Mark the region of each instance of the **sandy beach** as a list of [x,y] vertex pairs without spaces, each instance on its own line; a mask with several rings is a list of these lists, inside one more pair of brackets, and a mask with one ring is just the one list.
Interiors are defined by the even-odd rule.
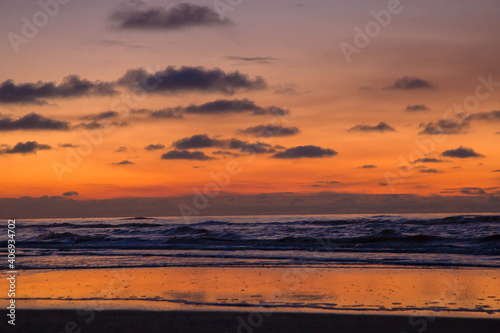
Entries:
[[[35,332],[63,332],[74,323],[84,332],[137,332],[144,328],[159,332],[161,326],[171,332],[276,332],[277,327],[287,331],[330,331],[416,332],[425,327],[426,332],[472,332],[493,332],[500,324],[500,286],[497,269],[479,269],[385,268],[381,267],[359,268],[355,267],[321,268],[301,267],[279,268],[170,267],[166,268],[44,270],[28,270],[20,272],[16,302],[18,311],[17,328],[23,327],[25,332],[30,332],[29,327],[44,327],[45,331]],[[4,287],[6,279],[2,274],[0,287]],[[313,326],[313,330],[305,329]]]

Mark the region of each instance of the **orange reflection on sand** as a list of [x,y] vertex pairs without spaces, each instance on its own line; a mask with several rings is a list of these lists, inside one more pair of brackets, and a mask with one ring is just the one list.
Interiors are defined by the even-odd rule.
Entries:
[[[208,309],[233,310],[251,306],[263,311],[273,311],[371,313],[414,314],[500,318],[500,287],[497,269],[429,269],[373,268],[209,268],[173,267],[167,268],[143,268],[31,271],[20,272],[18,279],[18,305],[22,308],[69,308],[84,307],[98,310],[111,309],[152,309],[161,310],[184,309]],[[2,288],[5,283],[2,277]]]

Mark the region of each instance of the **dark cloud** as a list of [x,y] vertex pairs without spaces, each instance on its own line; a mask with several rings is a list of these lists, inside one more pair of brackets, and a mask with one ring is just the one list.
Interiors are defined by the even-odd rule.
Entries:
[[240,155],[236,153],[235,153],[229,151],[219,150],[211,153],[214,155],[221,155],[225,157],[228,156],[235,157],[239,157]]
[[[458,193],[454,195],[373,194],[339,193],[323,191],[319,193],[267,193],[264,201],[260,195],[230,195],[222,193],[211,201],[202,214],[206,216],[243,215],[270,215],[285,211],[289,215],[330,214],[398,214],[419,212],[432,213],[444,213],[452,211],[456,213],[495,213],[500,212],[500,196],[494,194],[484,195],[469,195]],[[192,205],[193,195],[178,197],[144,198],[111,198],[103,200],[68,200],[62,197],[42,197],[0,198],[0,219],[8,219],[14,216],[20,219],[45,218],[119,217],[142,216],[180,216],[178,208],[180,204]]]
[[364,165],[360,168],[367,169],[373,169],[378,167],[374,165],[373,165]]
[[407,112],[421,112],[431,110],[426,105],[420,104],[416,104],[418,105],[408,105],[405,110]]
[[[469,195],[487,195],[486,189],[475,187],[463,187],[461,188],[451,188],[447,189],[444,191],[441,192],[443,193],[455,193]],[[497,189],[495,188],[491,188],[488,190]]]
[[491,172],[500,172],[500,170],[494,170]]
[[418,172],[423,173],[443,173],[443,171],[435,169],[422,169]]
[[120,85],[126,86],[132,89],[138,87],[149,87],[148,91],[156,93],[174,93],[190,91],[195,91],[209,93],[220,93],[230,95],[241,90],[261,90],[267,87],[265,80],[261,77],[257,77],[253,80],[246,75],[236,71],[236,72],[227,73],[220,69],[207,69],[203,67],[190,67],[184,66],[180,68],[169,66],[165,70],[156,72],[152,74],[147,73],[144,69],[138,69],[130,70],[121,78],[116,82]]
[[152,151],[164,149],[165,147],[165,145],[161,144],[151,144],[147,146],[144,149],[148,151]]
[[118,112],[112,111],[105,111],[107,112],[103,112],[96,114],[87,115],[80,118],[80,120],[91,120],[96,121],[113,118],[117,117],[119,114]]
[[462,188],[460,191],[460,193],[464,194],[473,195],[485,195],[486,193],[483,189],[479,188]]
[[120,162],[114,163],[112,164],[115,165],[124,166],[129,165],[135,165],[135,163],[131,161],[127,160],[125,160]]
[[112,122],[107,120],[104,120],[100,121],[93,121],[86,123],[81,123],[75,127],[78,128],[82,128],[90,130],[105,128],[116,127],[125,127],[129,125],[127,122]]
[[441,159],[431,158],[423,158],[415,160],[411,163],[439,163],[448,162],[446,161]]
[[231,56],[226,56],[225,59],[236,61],[247,62],[265,64],[270,64],[275,62],[279,60],[278,58],[270,57],[251,57]]
[[178,140],[173,143],[173,147],[180,149],[190,149],[207,148],[214,147],[220,145],[221,141],[217,139],[212,139],[206,134],[202,134],[200,135],[195,135],[191,137]]
[[452,119],[441,119],[436,122],[422,123],[418,127],[424,129],[417,134],[421,135],[442,135],[444,134],[449,135],[460,134],[464,134],[468,132],[470,128],[470,123],[469,119],[457,117]]
[[353,127],[348,130],[350,132],[381,132],[379,133],[386,132],[394,132],[395,130],[396,129],[384,122],[380,122],[380,123],[374,126],[368,125],[357,125]]
[[1,145],[4,147],[0,150],[0,154],[24,154],[22,155],[31,154],[35,154],[40,150],[48,150],[52,149],[51,146],[44,144],[39,144],[38,142],[34,141],[28,141],[26,142],[21,142],[17,143],[12,149],[10,146]]
[[496,121],[500,121],[500,111],[492,111],[488,112],[481,112],[472,114],[468,114],[464,113],[456,114],[453,118],[449,119],[442,119],[435,122],[423,123],[419,125],[419,128],[424,128],[419,134],[437,135],[444,134],[454,135],[455,134],[465,134],[469,132],[471,128],[471,123],[474,121],[488,121],[492,122]]
[[191,137],[181,139],[174,142],[172,146],[177,149],[193,149],[212,148],[214,147],[226,149],[233,149],[238,150],[243,153],[254,153],[258,154],[269,153],[274,153],[279,147],[274,147],[270,144],[259,142],[252,143],[234,138],[228,139],[211,138],[205,134],[195,135]]
[[152,118],[161,119],[179,119],[183,118],[183,116],[180,109],[161,109],[163,110],[158,110],[152,111],[149,113]]
[[128,148],[124,146],[119,147],[117,150],[114,151],[118,153],[123,152],[127,152],[128,150]]
[[12,119],[8,117],[4,117],[0,116],[0,131],[28,130],[68,130],[70,125],[66,122],[59,121],[47,118],[41,115],[34,113],[30,113],[16,120],[12,120]]
[[58,85],[53,82],[49,82],[25,83],[17,84],[12,80],[7,80],[0,85],[0,103],[9,104],[7,103],[18,104],[36,104],[41,105],[47,103],[45,99],[58,98],[66,98],[88,96],[110,96],[117,93],[114,89],[112,84],[98,81],[94,82],[72,75],[64,78],[62,83]]
[[62,143],[64,144],[59,144],[59,147],[64,148],[76,148],[81,146],[78,145],[74,145],[70,143]]
[[111,13],[108,18],[111,22],[116,23],[120,29],[152,29],[175,30],[188,27],[201,26],[217,26],[230,24],[230,20],[221,18],[215,10],[207,6],[203,6],[187,3],[180,3],[170,8],[142,6],[137,7],[127,6],[123,6]]
[[178,159],[183,160],[193,160],[202,161],[211,160],[212,158],[208,156],[207,156],[202,152],[196,151],[192,152],[185,150],[172,150],[167,153],[163,154],[161,158],[165,160],[174,160]]
[[282,152],[277,153],[271,157],[281,159],[289,159],[310,158],[318,158],[331,157],[339,154],[335,151],[330,149],[326,149],[316,146],[310,145],[305,146],[300,146],[288,149]]
[[469,119],[474,120],[494,121],[500,121],[500,111],[491,111],[487,112],[481,112],[469,115]]
[[264,137],[268,138],[273,137],[277,137],[292,136],[301,132],[297,127],[286,127],[282,125],[269,125],[260,125],[251,127],[241,130],[236,131],[240,134],[253,135],[260,137]]
[[62,195],[66,197],[77,196],[79,196],[79,193],[74,191],[67,191],[69,192],[64,192]]
[[287,110],[272,106],[273,107],[264,108],[255,104],[256,103],[247,99],[237,100],[239,99],[229,100],[220,99],[215,101],[210,102],[199,105],[191,105],[183,109],[185,113],[206,115],[236,113],[243,113],[250,112],[254,115],[277,115],[275,116],[285,115],[290,112]]
[[442,156],[458,158],[474,158],[483,157],[485,156],[476,152],[471,148],[468,148],[460,146],[459,148],[445,151],[442,154]]
[[238,149],[242,153],[256,154],[275,153],[277,149],[281,149],[277,146],[273,146],[267,143],[259,142],[251,143],[232,138],[232,139],[222,141],[222,147],[229,149]]
[[406,76],[396,80],[393,85],[387,87],[387,89],[406,90],[429,89],[436,89],[435,85],[434,85],[427,81],[423,79],[416,77],[412,77]]

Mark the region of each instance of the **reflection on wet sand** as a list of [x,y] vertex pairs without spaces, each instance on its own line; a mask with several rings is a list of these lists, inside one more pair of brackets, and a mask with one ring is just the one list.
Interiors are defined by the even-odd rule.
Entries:
[[246,308],[263,311],[325,312],[390,314],[477,317],[500,318],[500,288],[497,269],[410,269],[373,267],[369,268],[309,268],[305,267],[285,268],[156,268],[23,271],[19,276],[18,306],[27,309],[74,308],[81,307],[99,310],[116,309],[183,310],[235,310]]

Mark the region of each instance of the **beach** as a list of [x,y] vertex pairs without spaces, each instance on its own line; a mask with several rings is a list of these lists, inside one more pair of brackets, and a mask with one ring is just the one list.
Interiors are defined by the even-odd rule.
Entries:
[[[498,216],[485,215],[453,216],[442,214],[416,214],[412,215],[345,215],[202,217],[188,221],[177,217],[24,220],[16,223],[17,239],[15,290],[15,327],[7,323],[8,317],[0,324],[1,332],[185,332],[422,332],[495,332],[500,322],[500,296],[498,242],[495,232],[498,228]],[[10,274],[3,270],[0,274],[0,290],[9,290]],[[3,294],[0,300],[7,306],[12,298]]]
[[[314,268],[298,266],[286,268],[226,268],[196,267],[51,270],[27,270],[19,274],[19,291],[16,298],[18,327],[29,333],[29,327],[44,327],[35,332],[64,332],[66,328],[76,325],[84,332],[138,332],[144,329],[156,331],[168,328],[168,332],[274,332],[278,331],[297,332],[355,332],[359,331],[388,332],[416,332],[424,327],[427,332],[473,332],[493,332],[500,324],[500,286],[497,269],[471,269],[360,267]],[[5,280],[2,275],[2,289]]]

